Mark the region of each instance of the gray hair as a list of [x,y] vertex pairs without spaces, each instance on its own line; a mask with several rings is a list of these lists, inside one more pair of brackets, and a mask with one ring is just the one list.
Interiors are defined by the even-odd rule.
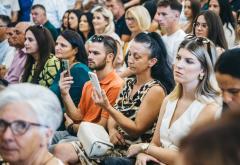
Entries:
[[56,95],[47,88],[42,86],[28,83],[19,83],[21,84],[17,84],[11,85],[6,88],[0,92],[0,111],[5,106],[12,103],[16,103],[18,102],[25,103],[31,107],[31,109],[36,116],[40,124],[48,126],[52,131],[54,131],[58,128],[61,123],[62,119],[62,112],[60,103]]

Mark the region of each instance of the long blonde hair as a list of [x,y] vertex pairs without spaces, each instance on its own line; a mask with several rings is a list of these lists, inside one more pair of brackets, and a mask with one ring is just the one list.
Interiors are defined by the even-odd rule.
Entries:
[[115,30],[114,18],[112,12],[105,7],[104,7],[100,5],[92,9],[91,13],[92,11],[92,13],[97,12],[103,15],[103,16],[108,23],[108,24],[105,28],[103,33],[106,34],[110,34],[114,32]]
[[[205,44],[204,44],[200,41],[199,41],[197,37],[195,37],[191,39],[185,39],[180,45],[178,51],[182,48],[186,49],[193,54],[193,55],[197,57],[197,58],[201,64],[201,66],[204,70],[205,74],[202,80],[199,80],[196,91],[195,96],[195,98],[201,102],[205,103],[209,103],[210,100],[214,100],[218,102],[220,102],[220,89],[218,86],[215,76],[214,71],[214,67],[217,57],[216,49],[214,44],[209,40],[208,39],[208,43]],[[178,83],[174,89],[169,95],[169,100],[174,100],[182,96],[182,85]]]

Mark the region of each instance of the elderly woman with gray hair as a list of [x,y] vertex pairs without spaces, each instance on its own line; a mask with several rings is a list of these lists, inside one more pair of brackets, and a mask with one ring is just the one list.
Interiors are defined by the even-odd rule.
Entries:
[[12,165],[18,164],[19,165],[64,165],[61,161],[48,152],[48,145],[52,138],[54,132],[59,126],[61,122],[62,117],[62,113],[60,104],[57,98],[51,91],[46,88],[42,86],[32,84],[24,83],[22,84],[11,85],[0,92],[0,154],[4,161],[8,162]]

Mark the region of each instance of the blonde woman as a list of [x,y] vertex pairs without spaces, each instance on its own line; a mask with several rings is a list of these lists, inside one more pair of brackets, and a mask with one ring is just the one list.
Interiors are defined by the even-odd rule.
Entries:
[[[150,28],[151,24],[151,17],[148,11],[145,7],[138,5],[139,6],[135,6],[128,9],[125,14],[126,23],[131,33],[130,41],[129,42],[124,44],[124,48],[123,53],[125,56],[125,62],[127,65],[128,58],[127,53],[131,44],[133,41],[136,35],[137,35],[142,32],[145,32]],[[127,77],[132,74],[131,70],[129,68],[125,68],[120,75],[122,78]]]
[[114,20],[112,12],[106,8],[102,6],[96,6],[96,7],[92,9],[93,17],[93,18],[92,22],[94,27],[95,33],[97,35],[108,35],[112,37],[117,40],[120,40],[119,36],[114,32],[115,30]]
[[145,7],[138,5],[140,6],[135,6],[130,8],[126,11],[125,16],[126,22],[128,27],[131,32],[131,39],[132,39],[138,34],[141,32],[145,32],[146,31],[150,28],[151,24],[151,17],[149,13]]

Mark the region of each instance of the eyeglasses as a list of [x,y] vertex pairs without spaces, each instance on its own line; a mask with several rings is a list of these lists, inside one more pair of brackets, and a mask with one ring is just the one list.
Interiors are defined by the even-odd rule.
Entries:
[[125,17],[125,20],[128,21],[135,21],[135,18],[131,17]]
[[208,27],[207,23],[203,23],[195,22],[197,23],[193,23],[193,27],[195,28],[196,27],[201,27],[205,29],[209,28]]
[[202,44],[206,44],[210,43],[210,40],[208,38],[204,37],[198,37],[192,34],[189,34],[185,36],[185,39],[194,40],[199,43]]
[[2,119],[0,119],[0,134],[3,134],[9,126],[11,130],[14,135],[22,135],[24,134],[29,130],[30,126],[34,126],[41,127],[49,128],[48,126],[39,124],[38,123],[34,123],[21,120],[16,120],[12,122],[8,122]]

